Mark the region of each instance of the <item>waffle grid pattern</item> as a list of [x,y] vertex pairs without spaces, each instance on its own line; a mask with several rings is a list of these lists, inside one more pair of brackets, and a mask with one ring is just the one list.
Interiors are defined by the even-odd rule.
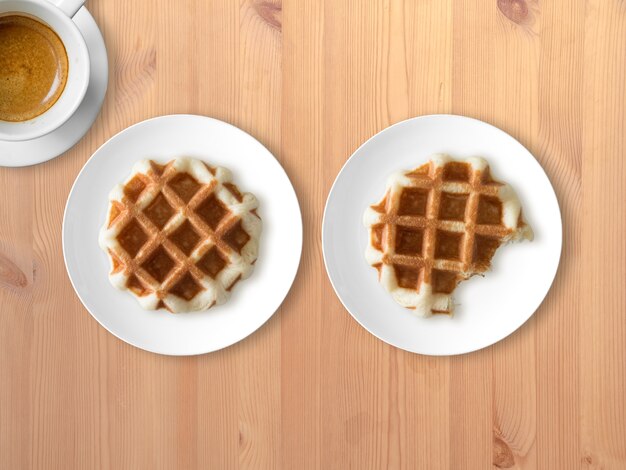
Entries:
[[[451,313],[453,309],[451,293],[460,281],[489,269],[491,258],[500,244],[518,236],[528,237],[528,233],[515,232],[525,226],[521,218],[519,204],[510,187],[492,179],[486,162],[482,159],[470,159],[466,161],[454,161],[446,156],[436,156],[429,163],[412,171],[392,177],[383,200],[366,211],[365,222],[370,229],[370,244],[366,256],[371,265],[378,269],[381,282],[400,304],[408,308],[417,309],[420,316],[427,316],[434,313]],[[506,225],[511,219],[515,220],[514,226]]]
[[240,193],[230,182],[230,172],[221,168],[212,168],[197,160],[177,159],[163,166],[150,161],[141,161],[125,184],[115,188],[111,195],[109,218],[101,233],[101,244],[111,257],[112,264],[111,281],[116,287],[129,290],[135,294],[144,308],[153,309],[164,307],[173,312],[202,310],[225,301],[235,283],[249,275],[256,259],[258,239],[261,224],[256,212],[257,202],[253,195]]

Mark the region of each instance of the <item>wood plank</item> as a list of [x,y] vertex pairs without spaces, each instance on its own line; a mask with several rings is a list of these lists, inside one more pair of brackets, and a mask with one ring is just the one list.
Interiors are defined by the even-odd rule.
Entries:
[[536,315],[537,337],[536,365],[538,382],[537,395],[537,462],[539,468],[563,467],[574,468],[580,466],[579,401],[579,335],[578,321],[581,300],[579,260],[581,253],[580,235],[582,227],[579,212],[581,194],[580,189],[581,137],[584,124],[581,104],[583,76],[584,4],[576,3],[571,5],[541,4],[541,44],[542,50],[539,67],[539,131],[534,153],[550,178],[559,199],[564,230],[562,255],[558,273],[552,288]]
[[0,191],[5,201],[0,212],[0,461],[4,467],[15,468],[31,464],[33,400],[29,395],[34,379],[29,368],[33,355],[33,293],[39,278],[37,266],[32,247],[34,191],[33,168],[15,169],[0,168]]
[[281,162],[289,175],[297,193],[303,217],[303,252],[296,280],[281,309],[281,380],[282,438],[281,467],[286,468],[320,468],[322,460],[322,418],[321,387],[322,373],[320,353],[324,296],[328,295],[322,288],[323,270],[319,237],[324,194],[321,185],[323,174],[323,150],[320,137],[323,130],[322,102],[323,98],[323,51],[322,47],[324,7],[322,3],[296,0],[282,4],[282,66],[283,70],[281,124],[282,141],[280,155]]
[[623,189],[626,185],[626,167],[623,160],[626,149],[626,63],[626,9],[623,3],[592,1],[587,4],[585,23],[584,80],[582,114],[584,121],[582,148],[582,212],[584,219],[581,241],[582,248],[580,287],[586,293],[582,297],[579,320],[580,378],[580,423],[582,463],[586,469],[626,468],[626,364],[624,352],[626,341],[626,322],[624,318],[626,299],[624,284],[626,277],[626,249],[620,236],[626,229],[623,204]]

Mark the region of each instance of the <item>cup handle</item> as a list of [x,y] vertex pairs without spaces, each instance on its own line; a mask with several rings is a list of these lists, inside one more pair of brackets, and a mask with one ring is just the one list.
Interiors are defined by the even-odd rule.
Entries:
[[53,3],[65,13],[68,17],[73,18],[78,11],[84,4],[86,0],[53,0]]

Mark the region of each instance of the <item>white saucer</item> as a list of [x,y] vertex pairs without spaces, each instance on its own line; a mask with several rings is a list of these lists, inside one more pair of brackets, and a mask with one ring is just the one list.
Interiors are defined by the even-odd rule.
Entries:
[[[218,350],[243,339],[264,324],[278,308],[289,291],[298,269],[302,246],[302,219],[296,195],[287,175],[272,154],[254,138],[236,127],[208,117],[187,115],[170,115],[144,121],[117,134],[96,151],[78,175],[67,201],[63,225],[63,252],[69,277],[80,299],[95,319],[118,338],[148,351],[172,355],[193,355]],[[105,220],[110,189],[125,179],[136,161],[147,158],[165,161],[181,156],[189,156],[231,169],[234,181],[242,191],[253,193],[259,200],[259,214],[263,220],[258,259],[251,277],[239,283],[228,302],[204,312],[171,314],[164,310],[144,311],[135,298],[127,292],[117,290],[109,283],[108,274],[110,267],[108,258],[98,245],[98,232]]]
[[73,18],[76,23],[86,42],[90,57],[90,82],[83,101],[73,116],[59,128],[48,134],[33,140],[11,142],[0,140],[0,166],[11,167],[19,167],[37,164],[55,158],[74,146],[86,133],[90,128],[95,120],[102,106],[108,83],[108,63],[105,45],[100,31],[92,16],[86,8],[82,7]]
[[[551,286],[559,264],[562,240],[562,225],[557,198],[549,180],[538,162],[518,141],[499,129],[478,120],[452,115],[430,115],[407,120],[385,129],[362,145],[342,168],[329,194],[324,215],[322,238],[324,260],[331,283],[344,306],[363,327],[383,341],[407,351],[430,355],[449,355],[465,353],[488,346],[506,337],[522,325],[538,308]],[[386,179],[392,172],[416,167],[424,163],[434,153],[447,153],[454,157],[484,156],[489,161],[494,177],[511,184],[521,199],[525,218],[534,230],[535,241],[501,246],[493,260],[493,269],[483,277],[477,276],[460,284],[454,292],[456,307],[454,317],[440,316],[419,319],[397,304],[378,282],[376,270],[367,264],[364,257],[367,235],[362,220],[366,207],[380,200],[384,192]]]

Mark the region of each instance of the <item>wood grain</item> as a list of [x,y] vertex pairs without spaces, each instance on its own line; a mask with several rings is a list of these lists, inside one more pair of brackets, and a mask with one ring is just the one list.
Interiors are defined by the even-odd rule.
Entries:
[[[0,215],[0,468],[119,469],[197,468],[444,469],[626,469],[626,264],[624,192],[626,173],[626,3],[619,0],[551,0],[338,0],[208,0],[154,1],[90,0],[89,7],[103,31],[110,59],[109,89],[99,120],[77,146],[58,159],[29,169],[0,169],[0,190],[4,201]],[[554,286],[534,317],[511,337],[487,349],[459,357],[433,358],[406,353],[380,342],[355,323],[335,297],[324,271],[319,238],[325,197],[342,164],[363,141],[389,125],[409,117],[432,113],[455,113],[480,118],[505,129],[529,148],[545,169],[558,194],[564,225],[563,259]],[[253,134],[275,154],[290,176],[298,194],[304,218],[304,250],[298,277],[283,306],[265,326],[241,343],[212,354],[190,358],[163,357],[136,349],[107,334],[84,310],[66,277],[61,248],[61,227],[64,204],[74,178],[93,151],[115,133],[140,120],[167,113],[199,113],[226,120]]]

